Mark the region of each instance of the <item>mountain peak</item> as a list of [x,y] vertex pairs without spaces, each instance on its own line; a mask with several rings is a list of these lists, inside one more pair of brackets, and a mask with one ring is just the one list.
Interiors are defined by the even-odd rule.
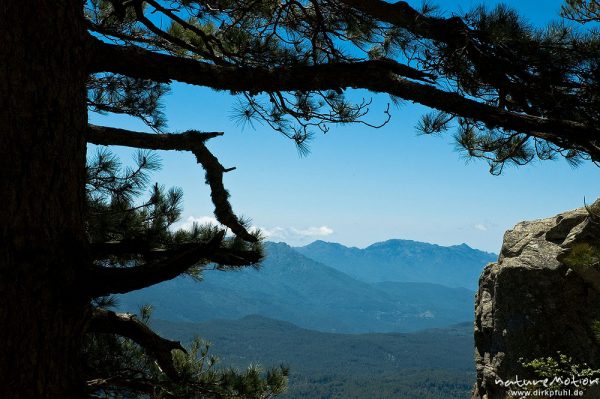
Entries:
[[366,250],[371,249],[381,248],[394,247],[403,246],[426,245],[437,245],[435,244],[431,244],[412,240],[402,239],[390,239],[383,241],[374,243],[365,248]]
[[450,246],[456,248],[473,249],[473,248],[469,246],[469,245],[465,243],[461,243],[461,244]]
[[339,243],[329,242],[322,240],[316,240],[311,243],[300,248],[310,249],[327,248],[347,249],[350,248],[344,245]]
[[274,248],[278,248],[280,249],[287,248],[291,249],[292,247],[288,244],[284,242],[279,242],[267,241],[264,243],[266,248],[270,248],[268,247]]

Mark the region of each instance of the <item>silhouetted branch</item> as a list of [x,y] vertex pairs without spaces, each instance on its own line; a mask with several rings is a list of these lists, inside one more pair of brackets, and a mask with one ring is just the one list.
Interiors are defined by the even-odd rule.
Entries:
[[[260,92],[265,91],[316,90],[331,88],[330,79],[338,72],[347,73],[365,70],[382,74],[391,73],[415,80],[429,81],[433,80],[433,75],[389,59],[381,59],[347,63],[337,63],[305,66],[301,65],[295,67],[261,68],[216,65],[205,62],[163,54],[155,53],[137,46],[120,46],[102,42],[91,37],[95,51],[91,54],[95,57],[90,65],[91,72],[114,72],[133,77],[163,82],[174,80],[202,86],[206,86],[221,90]],[[287,83],[292,74],[302,78],[294,84]],[[316,73],[323,77],[319,82],[310,76]],[[106,57],[117,57],[121,55],[126,59],[107,59]],[[142,61],[142,64],[131,65],[131,62]],[[247,80],[250,76],[258,81]],[[275,78],[271,83],[266,80]],[[281,78],[275,79],[280,74]]]
[[156,150],[170,150],[189,151],[193,153],[206,172],[206,182],[211,188],[211,198],[215,207],[215,216],[220,223],[230,228],[233,233],[249,242],[257,242],[256,236],[250,235],[234,213],[228,200],[229,195],[222,182],[223,173],[233,170],[224,168],[217,159],[206,147],[204,141],[223,134],[219,132],[203,133],[191,130],[180,134],[158,134],[144,133],[108,127],[89,125],[87,135],[87,142],[102,145],[117,145]]
[[144,265],[132,267],[109,267],[93,266],[88,275],[87,293],[92,297],[103,296],[118,293],[125,293],[150,286],[176,277],[199,262],[207,259],[217,251],[223,239],[224,230],[207,242],[196,244],[190,248],[186,247],[174,253],[166,259],[148,263]]
[[[156,393],[156,383],[150,380],[146,380],[138,377],[120,376],[117,375],[105,378],[95,378],[87,381],[86,386],[90,392],[95,392],[106,390],[110,390],[116,388],[123,389],[130,392],[143,393],[149,395]],[[95,395],[91,393],[89,397],[94,398],[106,398],[106,395]]]
[[491,128],[495,127],[515,131],[546,140],[562,148],[569,148],[588,153],[594,161],[600,161],[599,128],[570,120],[544,118],[510,111],[428,85],[404,79],[400,69],[409,68],[417,73],[421,72],[388,60],[378,60],[347,63],[332,63],[317,65],[301,65],[293,67],[259,68],[225,67],[151,52],[134,46],[122,47],[96,41],[95,58],[92,69],[96,72],[112,72],[139,78],[165,82],[176,80],[187,83],[235,92],[245,91],[254,93],[263,92],[328,90],[338,88],[362,88],[377,92],[386,93],[452,114],[480,121]]
[[103,333],[116,334],[131,339],[146,350],[150,356],[154,358],[161,369],[167,376],[173,380],[177,380],[179,376],[174,366],[171,351],[175,349],[185,351],[180,342],[168,340],[159,336],[151,330],[148,326],[137,319],[134,315],[123,313],[117,313],[96,307],[93,312],[89,327],[89,331],[97,333]]
[[443,18],[425,15],[412,8],[406,1],[399,1],[392,3],[380,0],[341,0],[339,1],[358,10],[380,21],[387,22],[406,29],[412,33],[421,37],[443,42],[446,43],[455,43],[459,40],[464,41],[470,29],[459,17]]
[[[94,260],[105,259],[112,256],[139,255],[149,261],[173,257],[185,250],[191,249],[199,244],[193,243],[178,244],[166,249],[150,248],[145,240],[125,240],[123,241],[116,241],[90,244],[90,251]],[[243,266],[256,264],[262,260],[262,254],[258,251],[232,249],[226,248],[219,248],[210,253],[207,253],[205,259],[210,262],[226,266]]]
[[191,151],[200,143],[215,137],[222,136],[224,132],[202,132],[195,130],[189,130],[181,133],[171,134],[161,134],[137,132],[123,129],[93,125],[88,125],[87,138],[88,142],[100,145],[117,145],[157,150],[168,150]]

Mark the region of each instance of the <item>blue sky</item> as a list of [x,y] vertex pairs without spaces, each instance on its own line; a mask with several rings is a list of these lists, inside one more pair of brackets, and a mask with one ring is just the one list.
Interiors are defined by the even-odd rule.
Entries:
[[[164,103],[170,131],[197,129],[205,131],[225,131],[225,136],[209,141],[209,147],[225,167],[238,167],[225,176],[225,184],[231,194],[231,201],[236,213],[249,217],[275,241],[284,241],[294,245],[303,245],[319,239],[360,247],[391,238],[411,239],[445,245],[465,243],[473,247],[494,252],[499,252],[504,231],[520,221],[551,216],[562,211],[582,206],[584,199],[589,203],[600,196],[600,170],[590,163],[573,169],[564,160],[537,162],[518,168],[507,168],[501,176],[490,176],[486,163],[476,160],[466,161],[456,149],[450,134],[443,137],[417,136],[414,127],[425,108],[407,103],[398,108],[392,107],[392,121],[380,130],[352,124],[335,127],[326,134],[317,134],[311,144],[311,155],[300,159],[293,143],[259,123],[241,128],[231,118],[235,97],[175,82]],[[163,162],[163,169],[152,177],[164,185],[181,187],[185,192],[182,226],[193,220],[204,221],[211,217],[213,209],[201,169],[190,153],[158,152]],[[534,23],[542,23],[556,18],[561,2],[556,0],[546,1],[521,0],[508,2]],[[145,125],[129,117],[89,115],[92,123],[146,131]],[[355,94],[373,97],[372,119],[383,119],[383,112],[389,100],[388,96],[360,92]],[[476,1],[440,1],[443,10],[459,12],[481,3]],[[116,153],[127,158],[131,151],[117,148]],[[487,1],[486,6],[498,3]]]

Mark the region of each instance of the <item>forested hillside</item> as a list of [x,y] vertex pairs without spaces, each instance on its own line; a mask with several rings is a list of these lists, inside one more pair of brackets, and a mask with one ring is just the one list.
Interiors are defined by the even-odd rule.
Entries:
[[[284,398],[377,399],[402,398],[415,399],[450,399],[467,398],[474,383],[472,320],[473,316],[474,292],[466,288],[452,287],[429,282],[411,282],[411,269],[417,280],[437,276],[437,281],[451,281],[478,272],[493,255],[462,246],[442,247],[417,242],[392,240],[361,250],[318,241],[304,248],[294,248],[282,243],[266,243],[266,257],[259,270],[249,269],[226,273],[216,270],[206,270],[200,283],[186,276],[119,297],[119,308],[136,313],[142,304],[154,305],[153,327],[166,337],[188,343],[195,335],[213,342],[212,352],[221,358],[221,365],[244,368],[257,363],[267,368],[283,364],[290,367],[290,388]],[[368,277],[350,276],[351,267]],[[385,262],[377,259],[387,255],[392,259]],[[389,280],[382,273],[383,269],[390,271]],[[336,262],[336,268],[322,262]]]
[[406,334],[337,334],[316,332],[300,328],[290,323],[278,321],[258,316],[251,316],[240,320],[230,321],[219,320],[201,323],[189,323],[155,320],[152,325],[164,335],[174,339],[188,341],[197,334],[212,342],[212,351],[221,358],[221,364],[244,368],[254,362],[268,367],[283,364],[290,366],[290,388],[284,398],[293,399],[343,398],[374,399],[406,398],[411,399],[440,399],[467,398],[474,381],[472,323],[465,323],[445,329],[436,329]]

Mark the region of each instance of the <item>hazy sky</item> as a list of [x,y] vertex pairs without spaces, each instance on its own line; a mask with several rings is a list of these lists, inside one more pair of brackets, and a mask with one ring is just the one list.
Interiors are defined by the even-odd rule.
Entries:
[[[300,159],[293,143],[259,123],[242,129],[231,118],[235,98],[226,94],[176,83],[164,101],[170,131],[193,129],[225,132],[225,136],[209,141],[209,147],[225,167],[237,166],[236,170],[225,175],[225,184],[231,194],[231,202],[236,213],[249,217],[275,241],[284,241],[294,245],[303,245],[318,239],[361,247],[391,238],[409,239],[447,245],[464,243],[483,250],[498,252],[504,231],[520,221],[551,216],[561,211],[582,206],[585,197],[588,204],[600,196],[600,170],[590,163],[574,169],[563,160],[538,162],[519,168],[507,168],[500,177],[489,175],[486,162],[476,160],[466,161],[456,149],[450,134],[443,137],[417,136],[414,127],[425,108],[408,103],[393,109],[391,122],[379,130],[356,125],[335,127],[327,134],[317,134],[311,145],[311,155]],[[160,152],[164,168],[152,178],[165,185],[182,187],[185,194],[182,224],[211,217],[213,208],[204,181],[204,172],[190,153]],[[536,24],[556,18],[561,2],[556,0],[540,1],[507,1]],[[147,130],[144,125],[128,117],[91,115],[90,122],[138,130]],[[389,96],[360,92],[355,95],[373,98],[372,120],[381,121]],[[476,1],[442,1],[442,9],[459,13],[481,3]],[[118,154],[129,158],[130,150],[118,149]]]

